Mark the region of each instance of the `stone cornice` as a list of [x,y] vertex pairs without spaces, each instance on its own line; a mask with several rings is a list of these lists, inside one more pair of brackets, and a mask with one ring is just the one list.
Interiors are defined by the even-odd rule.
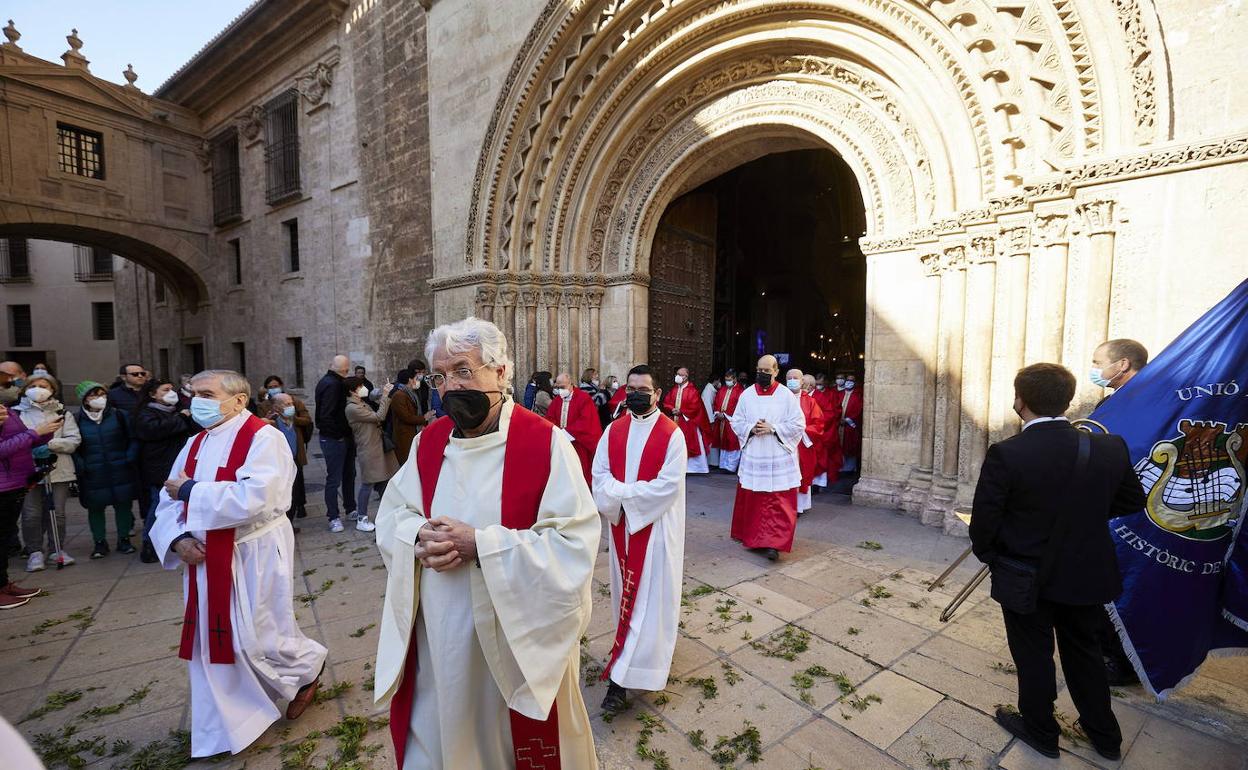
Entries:
[[427,282],[434,291],[454,289],[473,286],[508,287],[515,289],[530,287],[557,289],[583,287],[599,287],[629,283],[649,284],[648,276],[640,274],[572,274],[547,271],[515,271],[480,270],[460,275],[431,279]]

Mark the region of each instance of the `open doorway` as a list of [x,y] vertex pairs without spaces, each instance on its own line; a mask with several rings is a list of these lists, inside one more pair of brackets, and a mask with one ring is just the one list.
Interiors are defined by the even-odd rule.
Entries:
[[672,202],[662,217],[651,252],[650,325],[650,364],[665,376],[676,366],[688,366],[700,382],[730,366],[752,372],[757,358],[765,352],[780,356],[782,369],[794,366],[808,372],[862,371],[865,334],[865,261],[857,245],[865,230],[865,211],[858,183],[846,163],[830,149],[808,149],[766,155],[732,169]]

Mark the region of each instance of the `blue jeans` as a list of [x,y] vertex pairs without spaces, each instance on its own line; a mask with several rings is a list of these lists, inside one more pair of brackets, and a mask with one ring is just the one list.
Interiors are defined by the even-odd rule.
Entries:
[[357,511],[362,517],[368,514],[369,502],[372,492],[376,490],[379,500],[383,496],[388,482],[384,481],[371,484],[362,481],[359,486],[357,501]]
[[150,544],[150,532],[155,521],[156,517],[156,511],[158,506],[160,493],[163,487],[157,486],[149,487],[149,497],[150,501],[149,505],[148,514],[144,521],[144,525],[143,542]]
[[340,488],[344,508],[348,514],[356,509],[356,501],[353,495],[355,484],[355,453],[353,443],[343,439],[335,439],[321,436],[319,440],[326,469],[324,496],[328,520],[340,519],[337,499]]

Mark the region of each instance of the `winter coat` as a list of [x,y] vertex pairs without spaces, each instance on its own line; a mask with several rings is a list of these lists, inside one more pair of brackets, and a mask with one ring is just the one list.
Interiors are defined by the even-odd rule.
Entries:
[[344,378],[330,369],[317,383],[314,393],[315,425],[321,436],[330,439],[341,439],[348,438],[353,434],[345,415],[345,407],[348,397],[343,387]]
[[397,463],[392,452],[384,451],[381,427],[391,403],[391,397],[383,397],[379,410],[375,412],[365,403],[357,399],[349,399],[345,410],[347,419],[353,432],[359,469],[359,479],[362,483],[371,484],[389,480],[397,470]]
[[[288,422],[296,431],[294,458],[296,465],[301,467],[307,465],[307,444],[311,439],[313,432],[313,420],[304,401],[296,397],[290,396],[295,408],[295,415]],[[260,401],[261,412],[260,416],[267,420],[274,420],[279,419],[281,409],[277,409],[272,399],[267,398]]]
[[35,471],[32,448],[48,443],[50,436],[39,436],[34,430],[27,427],[17,413],[9,412],[7,420],[0,425],[0,493],[25,488]]
[[129,425],[130,419],[134,412],[139,398],[139,392],[128,387],[123,382],[119,381],[111,386],[107,392],[108,406],[120,410],[122,419]]
[[[57,455],[57,460],[48,478],[52,483],[71,482],[75,480],[76,475],[72,456],[79,446],[81,438],[79,429],[72,413],[65,412],[63,426],[54,433],[46,445],[50,451]],[[57,412],[63,409],[63,405],[56,399],[50,398],[40,404],[35,404],[24,397],[19,405],[12,410],[21,415],[23,424],[32,430],[45,423],[57,419]]]
[[76,414],[82,439],[78,450],[74,455],[81,503],[88,509],[100,509],[109,505],[127,507],[135,497],[133,469],[139,442],[132,442],[127,425],[120,410],[108,405],[104,411],[99,424],[80,409]]
[[198,425],[190,418],[176,411],[167,411],[157,408],[154,402],[150,402],[139,409],[132,419],[133,435],[138,447],[137,452],[140,482],[147,487],[159,487],[168,479],[176,475],[172,471],[173,465],[187,439],[199,431]]
[[394,453],[399,464],[406,462],[416,436],[427,422],[420,401],[420,393],[407,387],[396,386],[390,397],[390,417],[391,432],[395,448]]

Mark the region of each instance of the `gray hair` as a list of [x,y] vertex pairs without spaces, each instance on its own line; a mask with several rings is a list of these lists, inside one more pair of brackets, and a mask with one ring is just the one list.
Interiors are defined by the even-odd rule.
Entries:
[[215,378],[219,378],[222,390],[228,395],[243,394],[249,398],[251,397],[251,389],[248,380],[236,371],[222,369],[212,369],[202,371],[192,376],[190,380],[191,385],[198,381]]
[[452,355],[475,351],[479,353],[483,364],[505,368],[504,380],[501,385],[501,390],[510,391],[514,370],[514,365],[508,354],[508,344],[505,336],[497,326],[489,321],[470,316],[462,320],[437,327],[429,334],[425,348],[426,359],[432,363],[435,352],[441,349]]

